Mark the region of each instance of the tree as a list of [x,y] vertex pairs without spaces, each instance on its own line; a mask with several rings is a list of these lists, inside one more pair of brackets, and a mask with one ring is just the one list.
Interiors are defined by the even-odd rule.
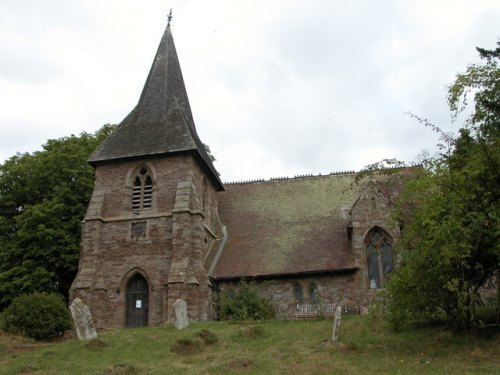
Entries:
[[[454,82],[448,89],[448,103],[454,118],[467,109],[471,109],[471,114],[460,129],[458,137],[451,137],[432,124],[433,129],[442,133],[443,151],[439,156],[425,160],[423,167],[415,178],[408,184],[396,213],[397,220],[406,223],[400,245],[402,263],[400,269],[393,274],[388,286],[390,319],[395,327],[409,321],[428,319],[443,311],[447,314],[450,326],[458,330],[467,330],[479,324],[476,309],[481,302],[481,291],[496,277],[500,277],[500,224],[499,220],[500,196],[500,150],[498,146],[500,133],[500,47],[493,51],[477,49],[485,62],[469,66],[465,73],[458,74]],[[468,104],[471,97],[474,103],[472,110]],[[498,314],[500,294],[496,302]],[[429,125],[427,120],[420,120]]]
[[83,133],[78,136],[72,136],[54,140],[48,140],[42,151],[15,155],[0,166],[0,310],[6,307],[15,296],[36,292],[60,292],[66,297],[77,270],[79,253],[80,225],[92,192],[94,172],[92,167],[86,163],[89,156],[115,126],[107,124],[94,134]]
[[210,148],[208,144],[203,143],[203,145],[207,154],[209,158],[212,163],[216,161],[216,159],[213,155]]

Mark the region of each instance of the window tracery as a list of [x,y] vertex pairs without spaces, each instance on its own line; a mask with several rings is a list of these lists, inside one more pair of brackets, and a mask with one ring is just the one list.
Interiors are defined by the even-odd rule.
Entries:
[[385,288],[387,277],[394,267],[392,245],[391,241],[388,235],[379,228],[374,228],[369,234],[367,238],[367,245],[366,250],[369,284],[370,288],[376,289],[379,288]]

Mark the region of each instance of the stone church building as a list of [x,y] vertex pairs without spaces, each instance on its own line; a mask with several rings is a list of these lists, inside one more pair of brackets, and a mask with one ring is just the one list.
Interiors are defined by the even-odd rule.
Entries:
[[113,328],[157,325],[174,320],[173,303],[180,298],[187,302],[189,319],[208,320],[216,317],[214,303],[220,290],[234,286],[242,277],[255,280],[261,293],[272,301],[278,317],[289,318],[300,312],[307,314],[321,306],[333,306],[340,303],[362,310],[368,306],[394,266],[392,250],[401,230],[389,221],[390,210],[401,188],[405,173],[378,176],[355,183],[355,174],[351,172],[314,176],[302,176],[236,183],[223,183],[197,134],[170,28],[166,27],[137,105],[91,156],[89,162],[95,169],[94,190],[83,222],[79,270],[70,291],[70,299],[78,297],[90,306],[97,327]]

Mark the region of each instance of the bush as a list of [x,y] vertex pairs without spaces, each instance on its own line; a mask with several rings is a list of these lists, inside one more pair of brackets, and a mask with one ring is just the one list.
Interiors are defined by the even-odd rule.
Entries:
[[61,335],[63,331],[71,328],[71,322],[68,310],[61,296],[55,293],[51,294],[34,293],[29,295],[21,295],[15,298],[9,306],[4,310],[0,316],[0,326],[6,333],[26,336],[38,340],[47,340]]
[[253,283],[249,283],[242,279],[238,286],[238,291],[236,292],[230,289],[221,293],[220,299],[218,305],[218,314],[220,319],[225,320],[236,320],[240,321],[272,319],[275,315],[272,304],[264,298],[258,295],[257,288]]

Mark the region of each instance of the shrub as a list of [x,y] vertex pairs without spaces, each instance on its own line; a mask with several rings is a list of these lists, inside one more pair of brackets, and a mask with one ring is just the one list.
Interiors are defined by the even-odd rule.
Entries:
[[272,304],[266,299],[258,295],[257,287],[253,283],[249,283],[242,279],[238,286],[238,291],[236,292],[230,289],[221,293],[218,305],[218,310],[219,318],[223,320],[236,320],[240,321],[272,319],[275,316]]
[[29,295],[21,295],[15,298],[12,302],[2,313],[0,317],[0,326],[6,333],[26,336],[38,340],[47,340],[61,335],[63,331],[70,328],[71,326],[69,313],[61,296],[55,293],[51,294],[34,293]]

